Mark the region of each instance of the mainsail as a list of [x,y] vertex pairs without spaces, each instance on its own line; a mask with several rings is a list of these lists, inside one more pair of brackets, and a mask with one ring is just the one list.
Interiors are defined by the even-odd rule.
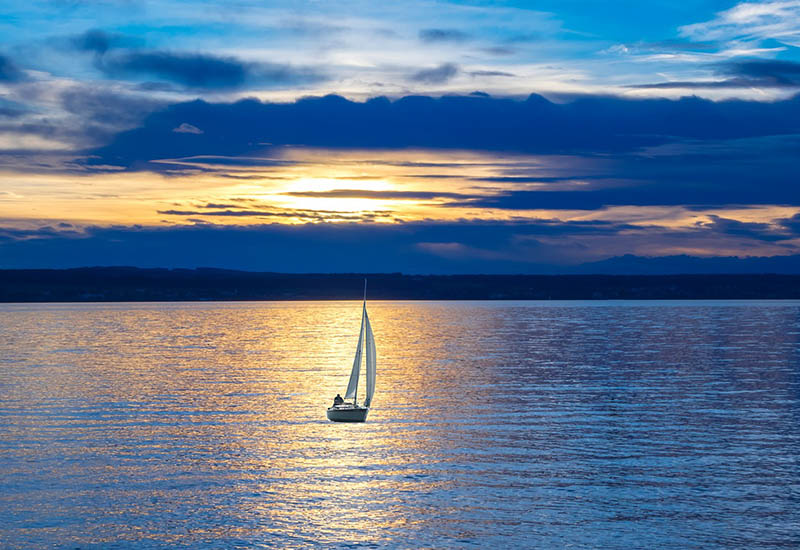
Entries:
[[366,316],[366,304],[364,300],[361,326],[356,353],[348,385],[345,396],[345,399],[355,399],[357,393],[360,368],[361,364],[364,330],[365,325],[364,320]]
[[369,407],[371,403],[375,388],[376,368],[376,350],[374,336],[365,306],[364,311],[364,316],[366,328],[366,380],[367,394],[364,402],[364,406]]

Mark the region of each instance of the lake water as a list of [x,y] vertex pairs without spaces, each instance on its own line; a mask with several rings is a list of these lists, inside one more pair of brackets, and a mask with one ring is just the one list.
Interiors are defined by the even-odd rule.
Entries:
[[0,548],[407,548],[789,548],[800,548],[800,302],[377,302],[368,304],[378,347],[378,382],[373,408],[366,424],[334,424],[325,420],[325,408],[346,385],[359,329],[360,302],[259,302],[250,303],[177,303],[0,305]]

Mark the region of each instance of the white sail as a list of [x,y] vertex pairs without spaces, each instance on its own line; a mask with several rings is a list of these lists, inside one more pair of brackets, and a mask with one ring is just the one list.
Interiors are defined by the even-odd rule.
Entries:
[[369,407],[375,390],[376,370],[376,350],[374,337],[368,315],[365,307],[364,314],[366,329],[366,397],[364,402],[364,406]]
[[364,302],[362,314],[362,319],[357,348],[351,373],[347,389],[344,398],[347,399],[355,399],[357,393],[359,376],[361,364],[362,352],[364,333],[364,321],[366,314],[366,307]]

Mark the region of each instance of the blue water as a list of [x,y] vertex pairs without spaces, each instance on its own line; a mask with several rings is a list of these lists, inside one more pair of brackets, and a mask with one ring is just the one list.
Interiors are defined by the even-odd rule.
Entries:
[[324,409],[346,385],[359,327],[360,303],[342,302],[0,305],[0,548],[461,548],[800,548],[800,302],[376,302],[369,305],[378,351],[378,382],[374,405],[366,424],[327,423]]

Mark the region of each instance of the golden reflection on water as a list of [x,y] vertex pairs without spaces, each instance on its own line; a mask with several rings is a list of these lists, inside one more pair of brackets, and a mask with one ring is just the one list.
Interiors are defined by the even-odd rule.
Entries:
[[[360,302],[311,303],[54,306],[50,311],[27,313],[30,331],[13,347],[42,369],[16,381],[22,385],[17,396],[35,407],[55,405],[59,416],[40,445],[65,427],[72,431],[70,475],[89,474],[102,485],[106,496],[128,504],[117,511],[120,518],[177,513],[178,502],[222,498],[227,490],[237,495],[226,512],[261,519],[255,528],[285,532],[311,526],[323,540],[341,541],[344,534],[353,542],[378,542],[393,529],[410,529],[413,523],[429,520],[409,518],[407,497],[413,492],[440,490],[453,482],[431,478],[426,468],[439,443],[415,425],[427,418],[426,405],[446,385],[479,381],[459,359],[457,334],[443,334],[435,303],[420,314],[419,306],[385,303],[368,304],[378,344],[379,376],[375,402],[366,425],[328,423],[323,413],[335,394],[344,392],[358,335]],[[148,522],[123,535],[106,533],[104,541],[135,540],[137,531],[152,528]],[[44,420],[40,416],[23,417],[17,429],[30,431]],[[182,540],[168,528],[156,535],[163,543]],[[205,487],[203,476],[234,488]],[[136,478],[145,486],[137,490],[123,483]],[[380,511],[372,505],[377,495],[383,495]],[[400,416],[408,420],[388,427]]]
[[[776,459],[792,456],[787,420],[797,413],[798,306],[610,306],[496,303],[372,302],[368,305],[378,347],[378,382],[373,408],[365,425],[328,423],[324,410],[346,386],[358,336],[360,302],[274,302],[266,303],[128,304],[6,306],[0,387],[5,388],[0,429],[0,460],[6,480],[0,502],[11,513],[0,537],[25,537],[33,548],[58,544],[85,547],[130,543],[137,547],[180,547],[393,545],[399,547],[524,543],[532,531],[553,546],[571,540],[614,543],[613,532],[629,547],[642,533],[642,522],[608,519],[615,516],[674,518],[671,498],[692,503],[686,510],[714,510],[736,520],[740,496],[784,503],[777,485],[736,493],[735,484],[762,477],[765,465],[785,487],[797,478]],[[697,488],[734,486],[723,500],[705,501]],[[714,451],[745,453],[733,464]],[[703,534],[707,523],[686,528]],[[654,486],[667,497],[654,500]]]

